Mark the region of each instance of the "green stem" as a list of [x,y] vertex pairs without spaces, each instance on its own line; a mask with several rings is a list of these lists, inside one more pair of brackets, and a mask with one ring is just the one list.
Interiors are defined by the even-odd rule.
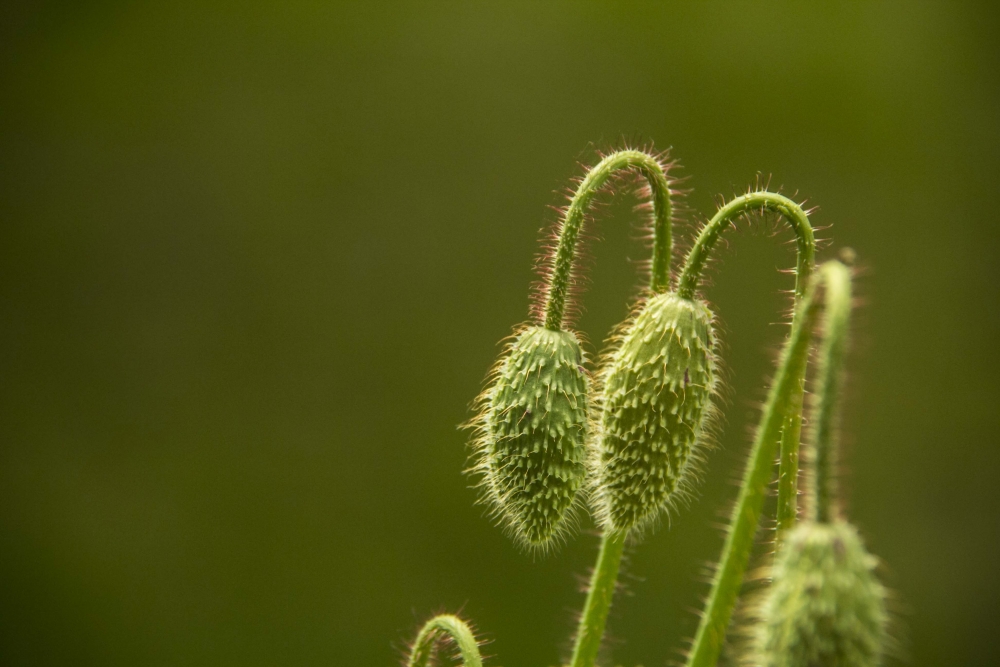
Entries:
[[454,641],[458,647],[463,663],[463,667],[482,667],[482,660],[475,637],[466,623],[456,616],[444,614],[436,616],[427,622],[420,631],[412,648],[407,667],[428,667],[441,640],[447,637]]
[[806,371],[812,332],[818,316],[818,303],[815,298],[816,281],[812,280],[797,306],[789,339],[782,350],[777,374],[770,389],[761,421],[757,429],[737,501],[733,511],[720,562],[716,570],[706,609],[701,619],[687,663],[688,667],[713,667],[716,663],[742,583],[760,518],[767,485],[771,477],[773,459],[785,416],[792,405],[792,397]]
[[815,255],[815,241],[812,228],[807,215],[799,205],[782,195],[765,191],[758,191],[737,197],[720,208],[700,233],[688,255],[678,281],[678,295],[692,300],[696,292],[706,263],[721,234],[733,221],[746,214],[758,212],[772,212],[781,215],[791,226],[796,236],[798,251],[795,295],[800,297],[804,294],[813,266]]
[[635,150],[622,150],[607,156],[588,172],[573,196],[560,227],[557,247],[551,259],[549,282],[544,310],[544,327],[553,330],[561,330],[576,257],[576,248],[586,214],[594,197],[614,172],[623,169],[635,169],[645,177],[650,187],[653,209],[654,228],[651,288],[654,293],[660,293],[668,289],[672,238],[671,223],[673,214],[670,187],[662,165],[656,158],[644,152]]
[[[797,258],[795,291],[796,303],[801,299],[808,284],[815,260],[816,245],[812,228],[807,215],[797,203],[779,194],[761,191],[737,197],[722,207],[705,226],[688,255],[678,281],[678,294],[691,300],[697,290],[706,262],[721,234],[731,223],[744,214],[756,212],[770,212],[780,214],[794,230],[797,243]],[[797,492],[802,405],[804,389],[804,366],[801,373],[792,379],[786,414],[781,416],[783,423],[780,430],[780,454],[778,488],[777,528],[779,537],[796,522],[797,510]]]
[[603,537],[597,563],[593,572],[583,612],[578,629],[570,667],[593,667],[603,638],[607,619],[614,593],[627,533],[622,532],[613,534],[606,533]]
[[833,521],[840,512],[837,504],[836,471],[837,439],[836,427],[843,376],[844,358],[846,353],[851,307],[851,271],[840,262],[829,262],[820,267],[823,274],[825,307],[822,329],[823,339],[819,350],[816,391],[813,397],[810,424],[810,440],[813,444],[808,509],[810,520],[826,523]]
[[796,523],[798,516],[798,485],[800,457],[800,447],[805,379],[803,375],[791,389],[788,405],[788,413],[784,418],[780,433],[780,443],[778,457],[778,486],[775,531],[775,542],[779,545],[783,537]]

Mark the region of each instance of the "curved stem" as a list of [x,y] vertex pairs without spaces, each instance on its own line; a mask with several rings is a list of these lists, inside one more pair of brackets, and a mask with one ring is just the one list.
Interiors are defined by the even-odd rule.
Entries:
[[635,169],[643,175],[650,186],[653,208],[654,230],[651,288],[654,293],[664,292],[669,286],[669,267],[672,248],[671,223],[673,213],[668,180],[661,164],[656,158],[644,152],[635,150],[622,150],[607,156],[588,172],[575,193],[561,223],[557,247],[551,259],[550,276],[544,311],[544,327],[553,330],[561,330],[576,254],[576,247],[587,210],[596,194],[612,174],[621,169]]
[[616,583],[626,537],[626,532],[614,534],[604,533],[597,563],[593,572],[583,613],[580,620],[570,667],[593,667],[602,641],[610,608],[616,587]]
[[[686,298],[693,298],[708,258],[722,232],[734,221],[742,215],[756,211],[777,213],[783,217],[793,229],[797,243],[797,258],[795,291],[796,303],[801,299],[809,282],[815,259],[816,245],[812,228],[807,215],[798,204],[782,195],[760,190],[737,197],[722,207],[704,227],[688,255],[678,281],[678,294]],[[777,532],[779,540],[781,535],[795,524],[797,513],[797,494],[802,405],[804,389],[804,373],[793,378],[787,406],[779,436],[781,441],[778,486]]]
[[809,284],[797,307],[790,336],[782,351],[777,374],[771,386],[761,421],[758,427],[724,544],[722,556],[713,578],[712,587],[687,663],[688,667],[714,667],[720,651],[743,580],[761,513],[767,485],[771,477],[773,457],[784,419],[792,403],[792,396],[805,372],[808,360],[812,331],[818,318],[819,302],[815,297],[818,280],[814,279]]
[[851,307],[851,271],[840,262],[828,262],[822,266],[825,294],[825,308],[822,329],[823,339],[819,350],[816,386],[810,421],[810,440],[813,444],[808,508],[809,518],[814,521],[827,523],[836,519],[839,512],[835,474],[837,447],[836,421],[843,378],[844,357],[846,353]]
[[804,293],[814,264],[816,246],[812,228],[807,215],[798,204],[782,195],[765,191],[758,191],[737,197],[719,209],[702,230],[688,254],[678,281],[678,295],[691,300],[698,287],[706,262],[721,234],[733,221],[746,214],[756,212],[774,212],[782,216],[789,224],[796,235],[798,250],[795,295],[800,298]]
[[452,639],[458,647],[463,663],[463,667],[482,667],[482,660],[475,637],[466,623],[456,616],[444,614],[436,616],[427,622],[420,631],[412,648],[407,667],[428,667],[440,641],[446,637]]

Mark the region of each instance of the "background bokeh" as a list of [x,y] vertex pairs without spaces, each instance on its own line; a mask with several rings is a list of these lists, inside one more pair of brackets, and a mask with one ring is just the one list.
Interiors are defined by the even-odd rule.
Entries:
[[[651,141],[683,161],[694,222],[761,175],[817,206],[828,258],[844,245],[856,249],[863,270],[846,423],[851,511],[896,593],[911,665],[1000,665],[1000,381],[1000,233],[996,202],[1000,157],[1000,27],[995,10],[961,2],[787,3],[272,3],[203,1],[188,3],[5,3],[0,11],[0,663],[16,665],[390,665],[428,613],[462,608],[491,640],[492,665],[551,666],[564,656],[597,540],[589,526],[557,554],[538,560],[520,552],[485,517],[463,475],[466,436],[458,430],[504,335],[526,316],[537,241],[567,183],[600,148]],[[667,665],[694,632],[706,564],[720,552],[720,514],[729,506],[780,338],[793,250],[766,227],[731,234],[706,293],[723,321],[728,384],[725,430],[696,503],[633,551],[611,622],[613,660],[621,665]],[[596,343],[626,314],[643,250],[626,196],[599,215],[590,288],[578,326]]]

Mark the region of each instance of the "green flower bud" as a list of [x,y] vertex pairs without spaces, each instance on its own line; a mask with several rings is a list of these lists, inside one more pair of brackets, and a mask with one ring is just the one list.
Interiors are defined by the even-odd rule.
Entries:
[[580,344],[573,333],[530,325],[517,335],[496,368],[493,382],[483,395],[478,448],[479,461],[477,468],[484,476],[483,485],[496,514],[511,530],[517,540],[532,547],[545,546],[565,528],[568,514],[585,479],[589,381]]
[[692,461],[705,435],[708,418],[713,413],[711,400],[716,386],[715,338],[710,309],[702,302],[665,292],[649,299],[624,333],[605,370],[600,422],[596,488],[597,513],[605,527],[614,530],[627,530],[654,521],[662,509],[669,506],[690,482]]
[[877,560],[866,551],[855,528],[846,522],[837,521],[831,524],[803,522],[789,534],[775,565],[772,585],[760,611],[761,619],[756,638],[759,664],[763,667],[872,667],[880,664],[887,638],[886,591],[873,574]]

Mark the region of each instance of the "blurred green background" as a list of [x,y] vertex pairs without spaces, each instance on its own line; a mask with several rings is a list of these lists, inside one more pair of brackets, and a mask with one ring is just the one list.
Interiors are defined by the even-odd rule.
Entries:
[[[911,665],[1000,665],[1000,381],[1000,232],[996,203],[1000,156],[1000,23],[993,9],[962,3],[496,3],[377,4],[221,2],[191,3],[5,3],[0,13],[0,663],[17,665],[392,665],[422,619],[435,611],[463,609],[489,638],[492,665],[543,667],[564,657],[597,540],[589,526],[557,554],[539,560],[521,553],[484,517],[464,476],[465,435],[458,430],[504,335],[526,316],[539,230],[553,221],[561,191],[597,149],[651,141],[682,159],[695,221],[761,174],[815,205],[831,257],[842,245],[856,248],[863,269],[846,423],[851,511],[896,593]],[[729,238],[706,293],[722,320],[729,388],[725,430],[695,504],[633,551],[611,621],[612,657],[619,665],[667,665],[695,632],[704,565],[720,553],[720,517],[732,499],[782,327],[793,249],[747,227]],[[579,327],[596,343],[624,316],[637,284],[634,260],[645,259],[627,196],[599,216],[591,285]]]

